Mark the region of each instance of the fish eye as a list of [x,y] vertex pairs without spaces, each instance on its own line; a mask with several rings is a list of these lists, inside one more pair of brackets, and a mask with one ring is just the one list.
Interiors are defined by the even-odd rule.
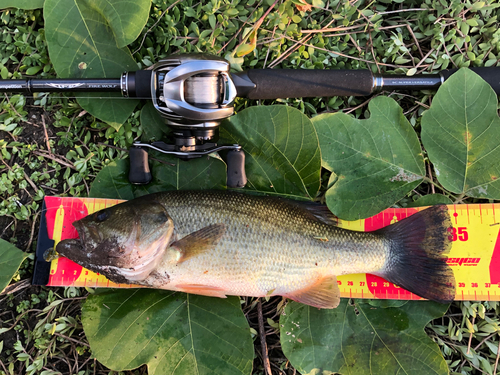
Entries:
[[99,222],[102,222],[106,220],[109,216],[109,214],[107,210],[103,210],[98,212],[94,215],[94,219]]

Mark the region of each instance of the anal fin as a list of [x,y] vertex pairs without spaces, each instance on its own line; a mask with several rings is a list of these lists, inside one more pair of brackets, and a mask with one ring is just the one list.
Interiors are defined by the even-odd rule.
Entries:
[[286,297],[298,302],[319,308],[325,308],[329,309],[336,308],[340,302],[340,291],[338,287],[336,276],[319,277],[316,282],[305,288],[293,292],[286,295]]
[[220,288],[216,287],[199,284],[178,284],[175,286],[177,290],[187,293],[215,297],[223,298],[227,298],[224,290]]

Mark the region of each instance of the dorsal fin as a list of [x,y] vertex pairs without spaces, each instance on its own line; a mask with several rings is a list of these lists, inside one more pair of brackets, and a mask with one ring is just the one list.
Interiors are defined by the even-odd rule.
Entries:
[[288,200],[289,203],[299,208],[308,216],[312,219],[323,223],[329,225],[338,226],[340,220],[330,211],[326,205],[316,202],[296,201],[292,201]]
[[219,241],[225,233],[226,229],[224,224],[220,223],[221,224],[214,224],[210,225],[190,234],[171,244],[171,246],[179,251],[179,256],[178,263],[181,263],[205,251],[213,248]]

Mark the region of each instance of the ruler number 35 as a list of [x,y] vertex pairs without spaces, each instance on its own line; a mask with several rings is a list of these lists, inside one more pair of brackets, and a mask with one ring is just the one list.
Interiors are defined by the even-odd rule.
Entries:
[[448,228],[448,232],[452,233],[448,237],[450,241],[457,241],[457,239],[461,241],[467,241],[468,239],[468,235],[467,228],[465,227],[460,227],[456,228],[454,227],[450,227],[452,228]]

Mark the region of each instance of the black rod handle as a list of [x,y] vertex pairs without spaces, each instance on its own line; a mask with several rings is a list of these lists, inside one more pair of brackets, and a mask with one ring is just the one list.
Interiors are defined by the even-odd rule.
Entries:
[[138,71],[126,73],[126,82],[125,89],[128,97],[134,97],[144,99],[152,99],[152,90],[156,87],[156,83],[152,82],[153,70],[138,70]]
[[[469,68],[477,74],[489,84],[493,89],[497,95],[500,95],[500,67],[473,67]],[[440,72],[440,73],[445,81],[450,76],[458,70],[456,69],[447,69],[449,70],[444,70]]]
[[[443,70],[437,74],[422,74],[411,76],[386,74],[382,75],[374,75],[368,70],[326,70],[282,69],[254,69],[246,72],[233,74],[238,92],[238,96],[246,97],[250,99],[268,99],[330,96],[367,96],[377,91],[386,90],[411,90],[436,89],[458,69]],[[500,96],[500,67],[474,67],[470,70],[475,72],[488,82],[496,93]]]
[[251,89],[245,96],[251,99],[266,99],[289,98],[312,97],[324,96],[328,97],[335,96],[367,96],[371,94],[374,85],[372,72],[368,70],[319,70],[297,69],[254,69],[246,72],[250,80],[255,84],[255,88]]

